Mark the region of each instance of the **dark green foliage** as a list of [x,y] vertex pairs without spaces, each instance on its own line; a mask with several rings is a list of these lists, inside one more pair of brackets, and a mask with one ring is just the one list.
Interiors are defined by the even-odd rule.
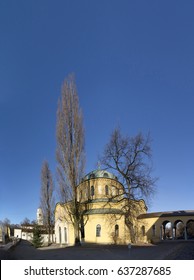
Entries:
[[41,232],[38,226],[35,226],[33,230],[33,237],[32,244],[35,245],[33,246],[37,248],[42,246],[43,243],[41,235]]

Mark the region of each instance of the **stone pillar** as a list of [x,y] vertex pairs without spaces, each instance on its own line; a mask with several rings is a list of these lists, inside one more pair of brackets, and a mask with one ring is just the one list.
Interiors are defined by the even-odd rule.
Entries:
[[163,226],[161,224],[160,229],[160,240],[163,240]]
[[177,239],[177,229],[175,225],[174,230],[174,234],[175,232],[174,238]]
[[163,225],[163,240],[167,239],[166,238],[165,225]]
[[187,227],[185,225],[184,232],[184,239],[187,240]]
[[172,240],[174,240],[176,236],[176,229],[173,225],[172,230]]

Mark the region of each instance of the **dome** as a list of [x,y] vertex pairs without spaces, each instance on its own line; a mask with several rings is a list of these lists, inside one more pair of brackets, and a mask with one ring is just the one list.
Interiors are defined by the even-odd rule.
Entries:
[[96,170],[92,171],[86,175],[83,179],[84,180],[86,180],[98,178],[108,178],[112,179],[117,180],[117,177],[113,174],[109,172],[106,170]]

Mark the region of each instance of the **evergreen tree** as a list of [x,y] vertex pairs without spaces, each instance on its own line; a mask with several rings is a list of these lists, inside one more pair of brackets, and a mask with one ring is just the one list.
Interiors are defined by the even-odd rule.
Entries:
[[41,235],[41,232],[38,226],[35,226],[33,230],[33,238],[32,242],[34,246],[35,247],[37,248],[42,246],[43,243]]

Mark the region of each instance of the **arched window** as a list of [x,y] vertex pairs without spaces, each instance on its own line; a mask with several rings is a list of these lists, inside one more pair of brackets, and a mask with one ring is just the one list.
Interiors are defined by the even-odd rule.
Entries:
[[95,174],[91,173],[93,174],[90,174],[89,178],[92,179],[96,178],[95,177]]
[[193,219],[189,219],[191,220],[187,221],[186,226],[187,238],[192,239],[194,239],[194,220]]
[[145,236],[145,228],[144,224],[141,228],[142,234],[142,236]]
[[119,225],[116,224],[115,227],[115,237],[118,237],[119,235]]
[[67,229],[68,228],[64,227],[64,242],[67,243]]
[[99,223],[96,227],[96,237],[100,237],[101,235],[101,225]]
[[91,196],[94,196],[94,186],[91,186]]
[[108,195],[109,193],[109,188],[107,184],[105,187],[105,195]]
[[103,177],[108,177],[108,173],[104,172]]
[[59,242],[61,245],[61,227],[59,227]]

